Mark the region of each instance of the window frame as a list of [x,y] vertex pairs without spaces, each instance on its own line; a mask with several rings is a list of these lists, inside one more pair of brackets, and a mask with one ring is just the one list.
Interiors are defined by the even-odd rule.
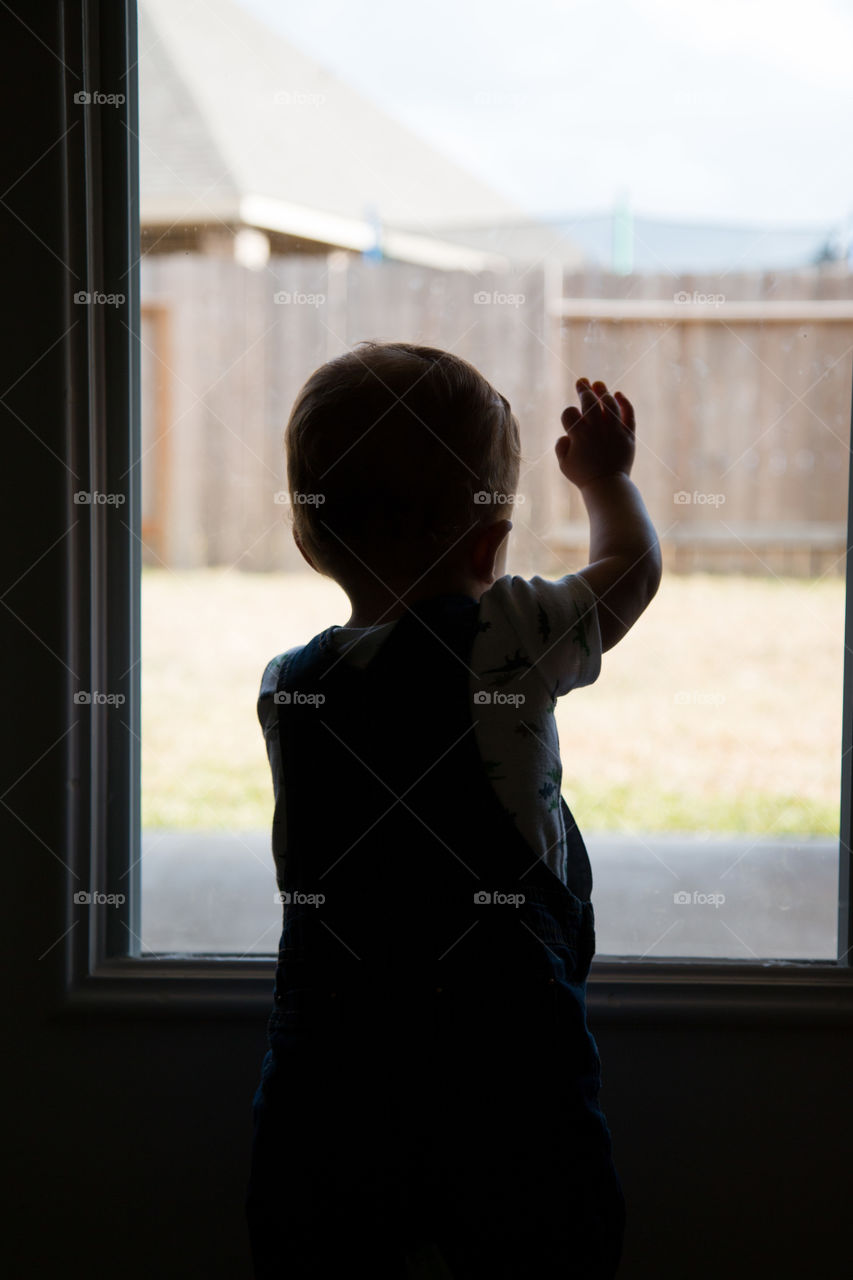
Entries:
[[[126,493],[124,508],[90,507],[87,520],[76,522],[68,540],[67,667],[88,677],[89,687],[123,694],[123,706],[78,708],[68,679],[69,772],[65,794],[65,897],[70,925],[63,942],[63,982],[54,1015],[64,1019],[87,1015],[152,1017],[228,1015],[258,1020],[270,1009],[274,959],[208,955],[142,957],[139,953],[140,905],[140,701],[141,467],[132,465],[140,446],[140,340],[137,16],[135,0],[106,4],[85,0],[65,7],[65,102],[66,246],[75,279],[66,273],[67,365],[73,393],[67,400],[67,510],[71,524],[74,491],[85,475],[91,490]],[[851,837],[853,770],[853,607],[846,593],[839,866],[839,953],[837,961],[699,961],[675,958],[597,957],[589,977],[588,1006],[593,1022],[834,1023],[853,1021]],[[70,127],[74,91],[124,84],[126,101],[120,108],[83,112],[82,128]],[[73,290],[84,287],[126,293],[122,306],[89,307],[85,322],[75,324]],[[121,907],[75,907],[72,895],[84,885],[92,892],[126,894]],[[853,458],[850,454],[846,583],[853,581],[850,523],[853,506]]]

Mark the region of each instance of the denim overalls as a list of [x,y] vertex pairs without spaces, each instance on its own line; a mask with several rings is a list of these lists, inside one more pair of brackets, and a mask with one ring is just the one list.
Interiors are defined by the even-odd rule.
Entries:
[[606,1280],[616,1274],[624,1234],[625,1201],[611,1154],[610,1133],[598,1103],[602,1065],[586,1020],[585,985],[595,947],[591,870],[583,840],[564,801],[576,897],[529,847],[494,793],[475,742],[469,659],[478,624],[479,605],[467,596],[447,595],[416,603],[397,623],[365,669],[355,669],[331,648],[329,629],[284,660],[276,692],[287,825],[281,937],[266,1055],[253,1105],[254,1135],[246,1206],[256,1279],[347,1276],[363,1270],[375,1278],[412,1276],[404,1261],[420,1240],[436,1244],[446,1267],[431,1273],[460,1280],[558,1276]]

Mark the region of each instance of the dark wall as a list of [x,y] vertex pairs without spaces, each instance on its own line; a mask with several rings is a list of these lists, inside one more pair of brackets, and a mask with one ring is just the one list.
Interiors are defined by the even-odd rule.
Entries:
[[[80,395],[79,375],[69,379],[69,339],[62,299],[67,280],[63,206],[76,177],[63,172],[65,5],[16,3],[2,14],[4,120],[3,175],[4,317],[2,357],[4,398],[3,603],[4,840],[3,949],[4,1099],[8,1116],[5,1254],[13,1254],[10,1275],[242,1280],[250,1275],[242,1203],[248,1166],[251,1103],[264,1047],[265,1018],[254,1005],[235,1015],[212,1008],[191,1015],[55,1017],[68,952],[61,935],[69,926],[64,856],[68,799],[88,781],[74,775],[74,754],[62,738],[68,677],[67,452],[67,397]],[[853,1113],[849,1100],[853,1034],[843,1018],[813,1026],[802,998],[790,1014],[729,1026],[719,1011],[707,1020],[662,1021],[626,999],[614,1010],[606,982],[592,979],[589,1016],[605,1064],[603,1096],[630,1211],[622,1276],[668,1278],[837,1276],[849,1272],[847,1220]]]

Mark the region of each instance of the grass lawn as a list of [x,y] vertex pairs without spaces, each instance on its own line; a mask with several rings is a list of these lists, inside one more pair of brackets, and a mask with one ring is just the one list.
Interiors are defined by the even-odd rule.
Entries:
[[[837,578],[814,582],[698,574],[665,577],[654,602],[621,644],[603,656],[600,680],[559,700],[557,711],[563,766],[563,791],[582,830],[743,832],[772,834],[836,835],[839,815],[844,583]],[[313,574],[248,574],[226,569],[183,572],[145,568],[142,585],[142,812],[144,827],[257,829],[270,826],[273,789],[255,705],[263,667],[272,656],[349,617],[348,600],[336,585]]]

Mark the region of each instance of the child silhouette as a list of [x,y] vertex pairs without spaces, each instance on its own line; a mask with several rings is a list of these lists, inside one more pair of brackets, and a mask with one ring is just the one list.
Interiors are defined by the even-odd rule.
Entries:
[[285,434],[294,536],[309,565],[340,583],[351,601],[352,617],[269,662],[257,703],[275,785],[273,851],[284,913],[266,1055],[253,1105],[254,1137],[246,1207],[256,1279],[343,1276],[361,1268],[373,1277],[442,1276],[463,1280],[567,1275],[604,1280],[617,1274],[626,1207],[599,1098],[602,1062],[586,1021],[586,983],[595,947],[591,870],[584,842],[561,791],[562,768],[553,713],[557,698],[597,679],[603,653],[622,638],[654,597],[662,573],[658,540],[630,474],[635,452],[634,408],[600,382],[578,381],[580,408],[566,408],[555,449],[561,472],[583,495],[590,522],[590,565],[556,581],[507,575],[504,565],[521,460],[518,425],[508,403],[470,364],[446,351],[410,344],[369,342],[318,368],[298,394]]

